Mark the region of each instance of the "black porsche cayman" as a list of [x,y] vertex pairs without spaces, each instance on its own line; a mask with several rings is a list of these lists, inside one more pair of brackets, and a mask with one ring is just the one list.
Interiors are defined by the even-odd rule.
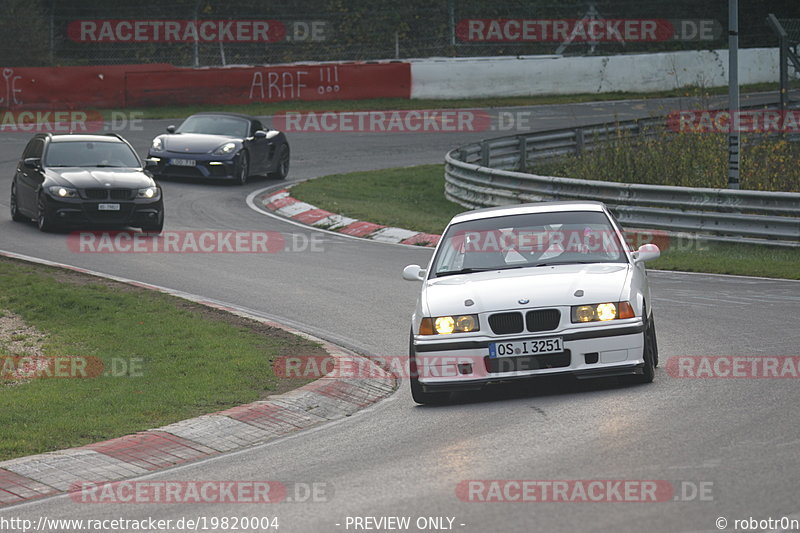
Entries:
[[290,149],[285,134],[276,130],[265,130],[260,120],[249,116],[230,113],[199,113],[189,117],[177,128],[171,125],[167,129],[168,133],[160,135],[153,140],[147,156],[156,163],[151,170],[156,177],[183,177],[233,180],[243,185],[250,176],[264,176],[277,179],[285,179],[289,171]]

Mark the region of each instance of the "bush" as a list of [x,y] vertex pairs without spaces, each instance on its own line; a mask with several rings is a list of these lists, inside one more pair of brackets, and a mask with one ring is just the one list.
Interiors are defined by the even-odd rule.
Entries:
[[[643,139],[621,133],[612,141],[579,155],[536,162],[529,170],[534,174],[616,182],[696,187],[727,188],[727,138],[726,134],[658,132]],[[740,188],[750,190],[800,192],[800,144],[777,137],[766,137],[753,134],[743,136],[740,166]]]

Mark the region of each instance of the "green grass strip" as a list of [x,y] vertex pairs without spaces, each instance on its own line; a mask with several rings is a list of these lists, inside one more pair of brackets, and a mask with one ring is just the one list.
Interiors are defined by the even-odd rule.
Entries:
[[[103,373],[95,378],[40,378],[18,383],[0,382],[0,460],[82,445],[144,430],[265,398],[269,394],[287,390],[303,383],[279,381],[274,374],[271,362],[278,355],[321,355],[325,353],[314,343],[268,326],[178,299],[174,297],[78,274],[0,258],[0,308],[14,313],[46,335],[42,348],[45,356],[81,356],[103,360]],[[0,344],[0,356],[9,356],[8,347]]]

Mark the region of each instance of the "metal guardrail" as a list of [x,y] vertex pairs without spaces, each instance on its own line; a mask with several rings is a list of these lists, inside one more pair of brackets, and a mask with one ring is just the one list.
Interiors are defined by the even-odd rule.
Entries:
[[625,228],[655,229],[708,240],[746,242],[796,247],[800,246],[800,193],[755,191],[634,184],[535,175],[523,172],[533,160],[574,154],[591,149],[623,132],[635,135],[652,135],[664,124],[664,117],[533,133],[490,139],[460,147],[447,153],[445,157],[445,194],[448,199],[470,209],[519,203],[552,200],[595,200],[605,202]]

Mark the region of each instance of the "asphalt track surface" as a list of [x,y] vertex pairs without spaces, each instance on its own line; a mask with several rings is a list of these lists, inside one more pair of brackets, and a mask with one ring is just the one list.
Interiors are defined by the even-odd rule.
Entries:
[[[392,397],[354,416],[260,446],[148,475],[153,480],[264,480],[328,484],[328,502],[265,505],[201,504],[84,505],[61,495],[0,510],[0,517],[84,519],[278,516],[281,532],[354,531],[346,517],[392,516],[455,518],[452,529],[467,532],[503,531],[600,531],[633,532],[719,531],[714,521],[725,516],[732,531],[734,519],[797,517],[800,510],[800,415],[797,379],[691,379],[670,377],[661,365],[651,386],[621,386],[613,379],[588,382],[552,381],[455,396],[452,404],[440,407],[415,406],[405,382]],[[193,293],[241,306],[369,355],[404,355],[407,348],[408,322],[420,285],[401,280],[401,269],[409,263],[426,264],[432,251],[321,234],[324,251],[261,254],[83,254],[69,251],[64,234],[40,234],[33,224],[14,224],[7,214],[11,175],[29,134],[0,133],[0,248]],[[652,271],[651,279],[662,361],[682,355],[800,356],[800,282]],[[495,134],[476,132],[439,134],[355,134],[291,133],[293,156],[290,182],[340,172],[441,162],[446,149]],[[685,501],[648,502],[512,503],[464,502],[457,497],[456,488],[464,480],[666,480],[687,493]],[[249,192],[281,184],[264,178],[243,186],[165,181],[166,230],[267,230],[309,236],[316,233],[254,212],[244,204]],[[684,100],[544,106],[533,109],[533,129],[547,129],[688,108]],[[151,138],[174,120],[145,121],[142,130],[122,132],[143,156]],[[691,499],[694,486],[711,492]]]

